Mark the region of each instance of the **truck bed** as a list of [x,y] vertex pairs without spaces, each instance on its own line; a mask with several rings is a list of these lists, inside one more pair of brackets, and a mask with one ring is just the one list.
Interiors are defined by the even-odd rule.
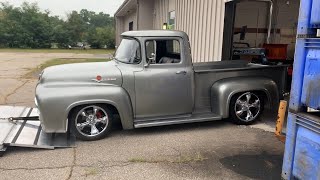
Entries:
[[[225,61],[209,62],[197,63],[193,63],[194,70],[196,73],[213,71],[222,70],[238,70],[252,68],[272,68],[276,66],[264,65],[258,64],[248,63],[248,61],[240,60],[235,60],[233,61]],[[286,65],[285,67],[287,67]]]
[[278,66],[274,66],[255,64],[249,63],[246,61],[225,61],[215,62],[197,63],[193,63],[195,75],[195,111],[200,112],[204,112],[211,111],[210,90],[213,84],[218,81],[224,79],[228,78],[243,77],[262,77],[271,79],[278,85],[278,89],[280,93],[280,97],[282,98],[282,93],[285,92],[286,77],[287,71],[287,66],[283,65]]

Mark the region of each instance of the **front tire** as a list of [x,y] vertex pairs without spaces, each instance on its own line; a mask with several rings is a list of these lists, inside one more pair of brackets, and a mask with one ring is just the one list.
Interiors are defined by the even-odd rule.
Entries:
[[112,125],[112,117],[113,119],[112,111],[109,110],[107,106],[98,104],[96,105],[85,105],[77,107],[72,111],[69,117],[70,127],[71,133],[72,133],[79,139],[86,141],[92,141],[101,139],[107,136],[109,133],[111,129]]
[[229,110],[231,121],[236,124],[241,125],[249,125],[253,123],[258,120],[263,111],[264,104],[262,96],[258,95],[257,93],[251,92],[247,92],[243,93],[240,93],[236,95],[233,96],[231,100]]

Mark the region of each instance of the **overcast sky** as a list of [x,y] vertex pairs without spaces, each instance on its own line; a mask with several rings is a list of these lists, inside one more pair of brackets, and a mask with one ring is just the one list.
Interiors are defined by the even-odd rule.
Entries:
[[66,13],[73,11],[71,10],[76,10],[78,11],[82,9],[87,9],[91,11],[99,12],[103,12],[109,14],[113,16],[116,11],[120,6],[123,2],[125,0],[0,0],[0,2],[8,2],[13,5],[15,6],[19,6],[24,2],[38,2],[39,7],[43,10],[47,9],[50,10],[51,14],[56,15],[58,15],[64,18],[66,17]]

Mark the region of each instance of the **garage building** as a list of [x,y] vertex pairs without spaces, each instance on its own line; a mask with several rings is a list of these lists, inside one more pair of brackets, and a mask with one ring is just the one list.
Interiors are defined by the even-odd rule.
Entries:
[[[194,63],[195,62],[220,61],[222,59],[230,59],[232,56],[234,44],[261,48],[267,43],[282,45],[286,52],[282,52],[286,59],[293,59],[296,35],[296,31],[300,0],[239,0],[235,1],[229,0],[131,0],[125,0],[121,7],[115,12],[116,26],[116,44],[120,44],[120,34],[125,31],[138,30],[163,29],[163,28],[184,31],[189,35]],[[239,32],[245,29],[245,35]]]

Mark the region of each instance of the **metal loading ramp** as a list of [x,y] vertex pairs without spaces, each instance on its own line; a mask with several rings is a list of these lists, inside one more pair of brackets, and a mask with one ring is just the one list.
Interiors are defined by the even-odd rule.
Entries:
[[[37,108],[24,107],[6,106],[0,106],[0,157],[4,153],[9,146],[16,147],[24,147],[44,149],[48,149],[63,148],[74,147],[75,143],[75,137],[67,133],[46,133],[42,130],[40,121],[38,117],[39,115]],[[11,117],[16,117],[18,118],[8,119]]]

